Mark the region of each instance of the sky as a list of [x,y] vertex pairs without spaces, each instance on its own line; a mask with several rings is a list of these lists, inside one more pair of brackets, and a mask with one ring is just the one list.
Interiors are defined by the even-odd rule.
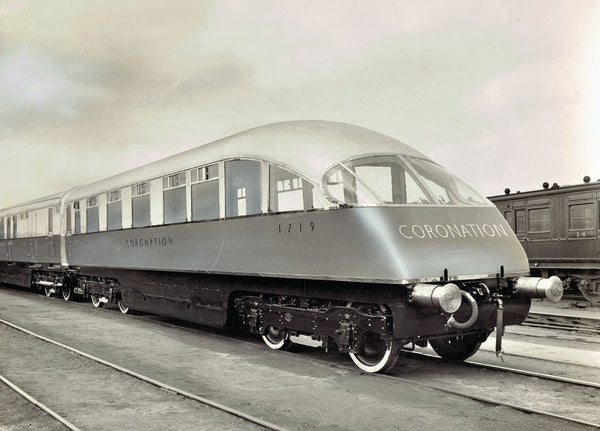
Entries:
[[339,121],[365,127],[387,134],[423,152],[487,196],[502,194],[507,186],[513,191],[539,189],[542,183],[578,184],[585,174],[600,180],[600,5],[598,1],[507,0],[365,1],[343,0],[231,0],[208,1],[196,0],[87,0],[0,0],[0,208],[85,184],[265,123],[306,119]]

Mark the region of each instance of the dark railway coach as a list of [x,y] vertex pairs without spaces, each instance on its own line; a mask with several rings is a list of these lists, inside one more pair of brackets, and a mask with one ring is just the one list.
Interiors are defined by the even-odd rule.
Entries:
[[[381,372],[393,367],[401,347],[430,344],[444,359],[461,360],[473,354],[496,327],[521,323],[527,315],[532,297],[560,298],[563,286],[557,278],[530,278],[527,257],[510,227],[492,203],[419,152],[391,138],[366,129],[339,123],[304,121],[262,126],[67,192],[0,210],[0,281],[60,294],[68,301],[73,295],[90,298],[96,307],[116,302],[124,313],[131,308],[219,327],[241,325],[262,336],[268,347],[279,350],[308,337],[326,348],[336,346],[366,372]],[[497,350],[499,354],[502,330],[498,330]]]
[[509,223],[527,254],[532,274],[543,276],[559,276],[564,282],[566,287],[575,290],[579,289],[584,298],[593,303],[600,303],[600,181],[590,182],[590,177],[585,177],[582,185],[563,186],[544,184],[542,190],[512,193],[507,189],[504,195],[490,197]]

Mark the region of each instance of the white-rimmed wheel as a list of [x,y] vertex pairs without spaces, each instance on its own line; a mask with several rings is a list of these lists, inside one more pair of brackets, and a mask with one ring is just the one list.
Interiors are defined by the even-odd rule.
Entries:
[[[381,373],[386,372],[393,368],[397,361],[401,350],[396,342],[392,340],[382,340],[381,334],[369,331],[365,331],[362,335],[358,343],[358,352],[348,354],[357,367],[365,372],[372,373]],[[387,308],[382,305],[357,304],[354,308],[364,313],[375,315],[382,315],[388,313]],[[352,307],[352,302],[347,305]]]
[[269,326],[267,332],[262,336],[263,340],[268,347],[274,350],[283,350],[288,348],[292,343],[290,339],[288,330]]
[[45,286],[44,289],[45,294],[47,297],[51,297],[52,296],[54,292],[54,288],[51,286]]
[[91,297],[91,301],[94,307],[97,308],[101,308],[104,304],[101,300],[101,299],[100,295],[93,294],[89,297]]
[[70,288],[64,287],[61,289],[62,296],[65,301],[70,301],[72,298],[72,291]]
[[120,296],[117,301],[119,309],[123,314],[125,314],[129,313],[130,310],[129,307],[125,306],[125,305],[122,298]]
[[371,332],[366,332],[362,338],[360,345],[359,352],[349,354],[353,362],[362,370],[369,373],[382,373],[390,370],[396,363],[399,356],[399,352],[396,347],[396,343],[391,340],[386,343],[379,334]]

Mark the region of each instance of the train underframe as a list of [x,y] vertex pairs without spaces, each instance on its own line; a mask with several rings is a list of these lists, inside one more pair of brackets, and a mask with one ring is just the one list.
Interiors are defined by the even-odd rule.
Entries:
[[[439,355],[448,360],[461,361],[474,354],[496,326],[517,325],[524,320],[530,308],[530,298],[515,298],[510,294],[513,289],[510,278],[500,278],[457,282],[464,296],[472,298],[472,302],[463,299],[456,313],[447,313],[434,306],[424,307],[415,302],[410,286],[388,284],[270,278],[242,276],[126,270],[110,268],[62,268],[57,265],[12,265],[12,269],[21,274],[12,280],[29,280],[29,285],[35,290],[44,292],[47,296],[60,295],[66,300],[88,297],[96,308],[108,303],[116,304],[124,314],[131,309],[159,314],[217,327],[240,326],[262,337],[270,349],[287,349],[293,342],[310,343],[329,349],[336,348],[341,352],[348,353],[357,366],[366,372],[384,372],[393,367],[401,350],[430,344]],[[3,281],[10,282],[3,272]]]
[[574,294],[580,293],[584,299],[593,304],[600,303],[600,267],[593,267],[589,264],[571,265],[564,263],[560,265],[555,264],[546,266],[542,265],[532,266],[531,271],[532,275],[537,275],[543,277],[557,276],[562,280],[566,291],[570,291]]

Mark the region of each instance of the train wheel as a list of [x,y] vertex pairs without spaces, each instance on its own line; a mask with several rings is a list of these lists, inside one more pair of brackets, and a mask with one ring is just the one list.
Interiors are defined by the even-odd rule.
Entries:
[[284,350],[288,348],[292,343],[289,336],[289,332],[285,329],[281,329],[274,327],[270,326],[266,334],[262,335],[263,340],[268,347],[275,350]]
[[455,337],[439,339],[431,339],[429,342],[436,353],[445,360],[457,362],[463,361],[476,353],[481,344],[480,338],[479,334],[472,334],[468,335],[456,336]]
[[129,313],[130,309],[124,305],[123,301],[121,297],[119,297],[117,302],[120,310],[123,314],[125,314]]
[[578,287],[582,295],[585,299],[591,303],[595,304],[600,302],[600,280],[590,280],[583,278],[580,283]]
[[72,290],[69,288],[65,288],[61,289],[63,299],[66,301],[70,301],[72,298]]
[[388,371],[393,368],[397,361],[399,356],[399,350],[395,342],[391,341],[387,346],[385,341],[381,339],[381,335],[376,333],[367,332],[361,341],[362,346],[359,353],[348,353],[354,363],[362,370],[369,373],[382,373]]
[[96,308],[100,308],[105,304],[100,300],[100,296],[98,295],[92,294],[91,297],[91,301],[94,307]]
[[45,294],[47,297],[51,297],[53,293],[53,288],[50,286],[45,286],[44,289]]
[[[362,370],[369,373],[382,373],[391,370],[398,360],[400,351],[396,342],[392,341],[387,343],[381,339],[381,334],[370,332],[365,332],[359,343],[360,348],[358,353],[348,353],[353,362]],[[355,308],[364,313],[375,315],[381,315],[389,313],[388,309],[383,305],[356,304]],[[348,303],[347,306],[352,307],[353,303]]]

